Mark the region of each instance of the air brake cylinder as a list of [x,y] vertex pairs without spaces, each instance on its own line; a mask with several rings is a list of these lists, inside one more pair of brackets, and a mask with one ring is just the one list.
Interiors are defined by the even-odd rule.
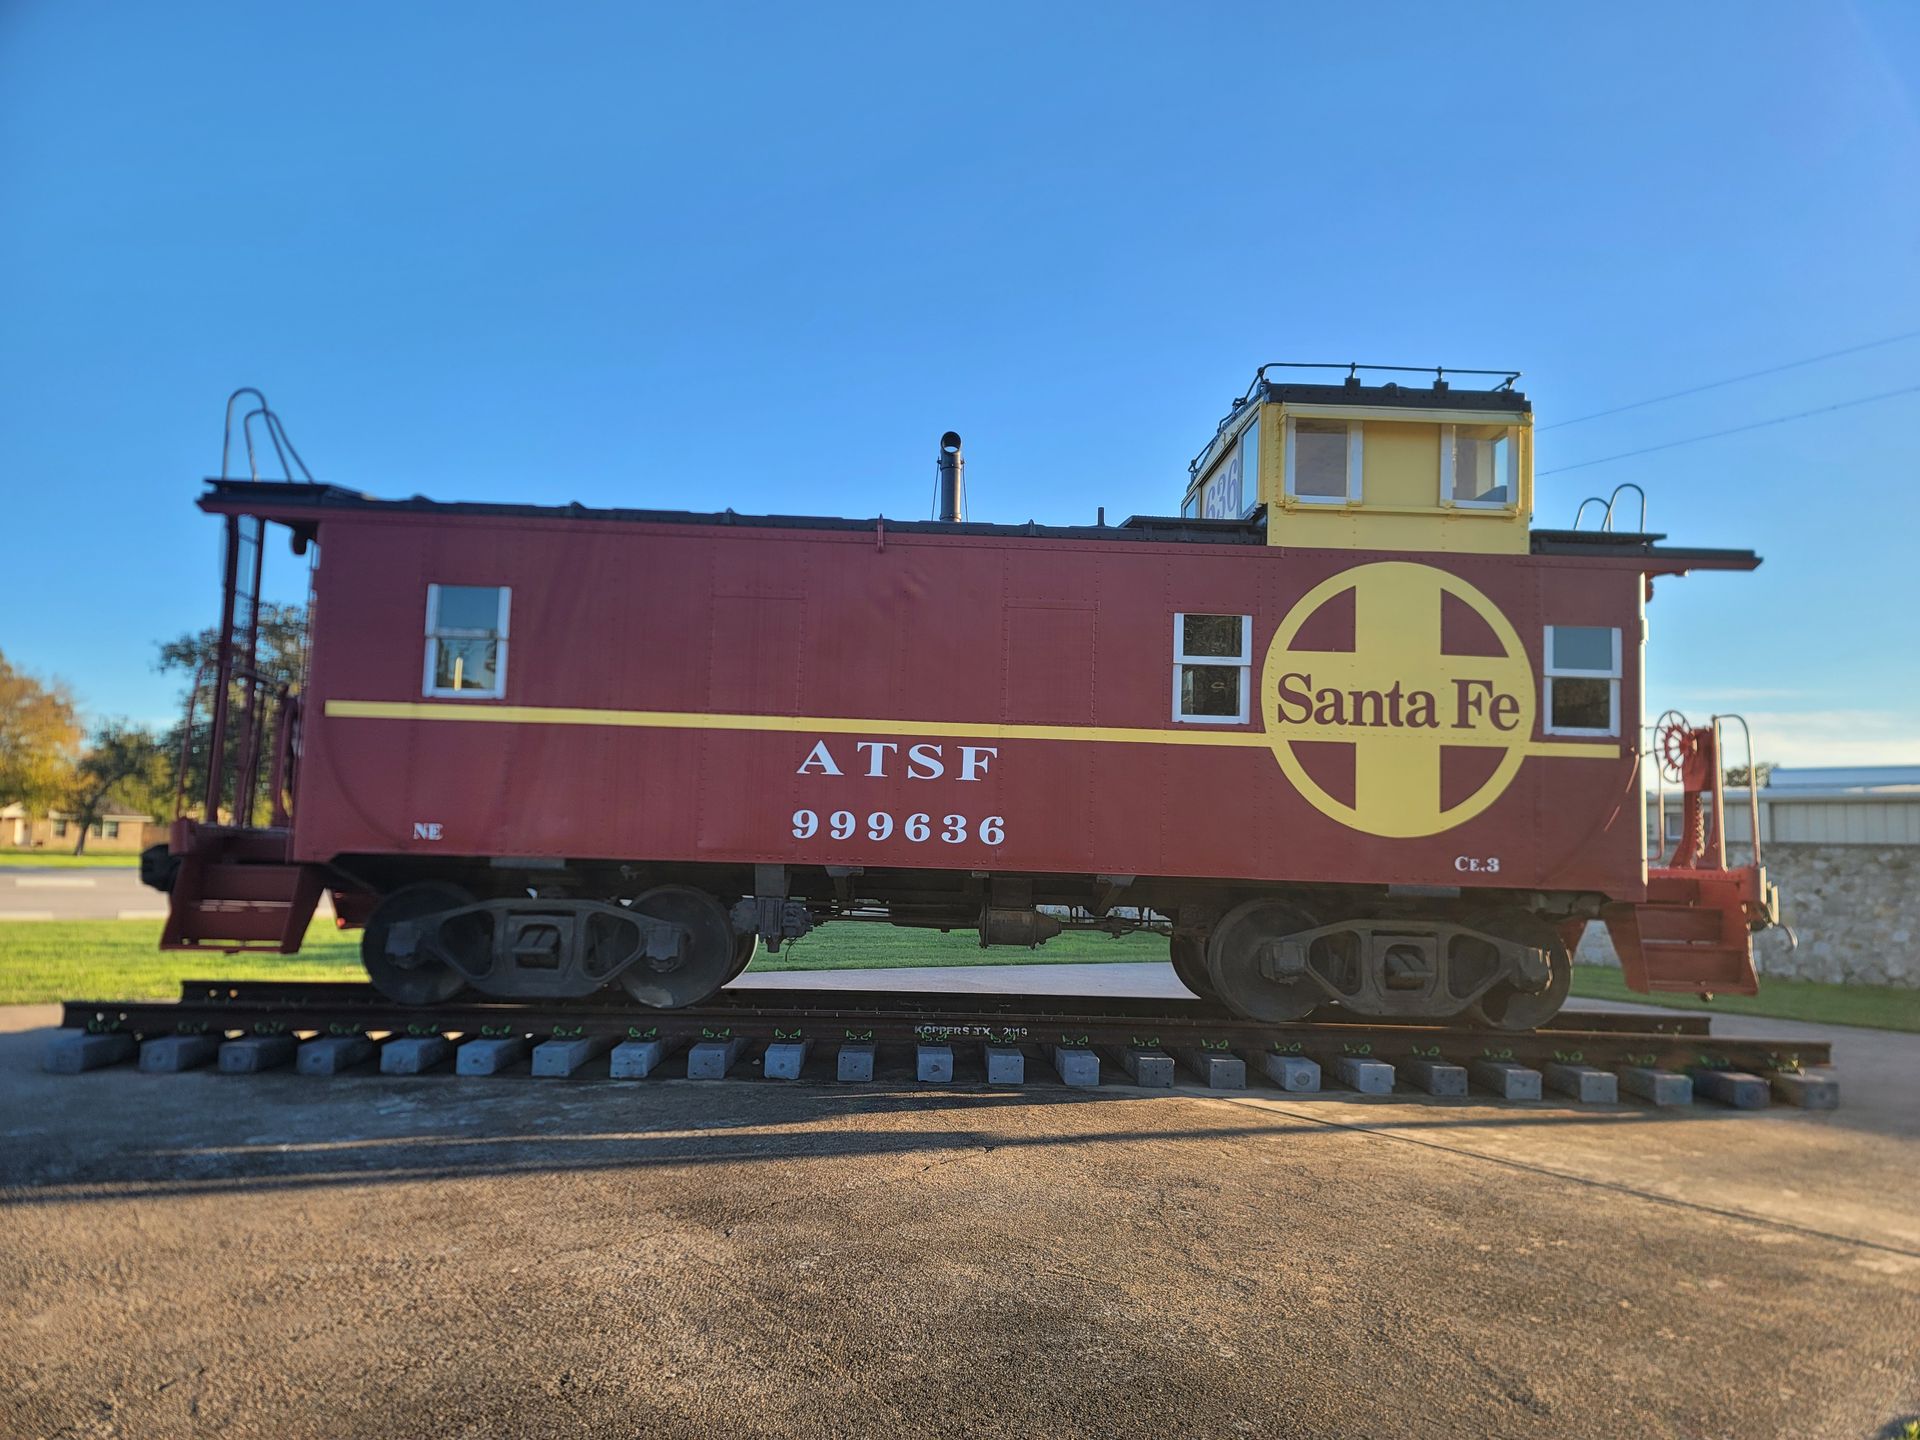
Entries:
[[980,948],[996,945],[1035,948],[1059,934],[1063,928],[1062,922],[1056,917],[1033,908],[988,905],[982,909],[978,928]]
[[964,519],[964,462],[961,436],[956,432],[948,431],[941,436],[937,466],[937,519],[944,522],[957,522]]

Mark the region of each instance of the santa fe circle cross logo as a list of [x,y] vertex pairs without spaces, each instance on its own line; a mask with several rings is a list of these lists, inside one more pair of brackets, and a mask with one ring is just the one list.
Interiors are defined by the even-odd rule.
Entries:
[[[1416,838],[1444,832],[1480,814],[1506,791],[1529,752],[1536,712],[1535,678],[1523,644],[1505,615],[1475,587],[1447,571],[1408,561],[1368,563],[1336,574],[1308,591],[1284,617],[1267,651],[1260,690],[1266,738],[1288,779],[1317,810],[1351,828],[1383,838]],[[1496,656],[1455,656],[1441,649],[1443,603],[1451,594],[1484,621],[1504,652]],[[1293,746],[1302,742],[1351,744],[1355,784],[1351,804],[1336,798],[1311,777]],[[1471,794],[1448,807],[1442,804],[1442,750],[1453,746],[1501,750],[1496,767]],[[1351,652],[1296,648],[1299,633],[1324,605],[1352,591],[1355,641]]]

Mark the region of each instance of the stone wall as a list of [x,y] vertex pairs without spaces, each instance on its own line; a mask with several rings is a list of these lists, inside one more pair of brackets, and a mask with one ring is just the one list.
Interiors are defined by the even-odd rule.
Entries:
[[[1793,949],[1780,929],[1765,932],[1756,939],[1756,959],[1762,975],[1862,984],[1920,987],[1920,847],[1774,843],[1764,855],[1770,877],[1780,890],[1783,922],[1794,931],[1799,944]],[[1618,965],[1603,925],[1590,925],[1576,957],[1582,963]]]

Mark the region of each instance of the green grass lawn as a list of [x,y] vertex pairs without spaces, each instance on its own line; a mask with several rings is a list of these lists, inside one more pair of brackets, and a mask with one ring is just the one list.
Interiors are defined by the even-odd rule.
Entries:
[[[337,932],[329,922],[316,922],[301,953],[290,958],[271,954],[163,953],[157,950],[158,921],[0,922],[0,1004],[41,1003],[67,999],[171,998],[185,979],[359,980],[358,932]],[[943,934],[878,925],[842,923],[828,926],[755,961],[755,971],[1164,961],[1166,942],[1153,934],[1111,938],[1085,932],[1064,934],[1037,951],[1002,948],[980,950],[972,933]],[[1757,997],[1720,997],[1710,1007],[1690,996],[1642,996],[1626,989],[1619,970],[1577,965],[1572,994],[1598,1000],[1920,1032],[1920,989],[1845,986],[1804,981],[1765,980]]]
[[1859,986],[1762,977],[1757,996],[1717,996],[1710,1004],[1690,995],[1645,995],[1628,990],[1620,971],[1609,966],[1575,965],[1572,995],[1603,1001],[1654,1005],[1665,1008],[1787,1019],[1920,1033],[1920,988]]
[[0,868],[32,867],[63,868],[100,868],[137,867],[140,856],[136,853],[89,853],[76,856],[65,850],[37,849],[0,849]]

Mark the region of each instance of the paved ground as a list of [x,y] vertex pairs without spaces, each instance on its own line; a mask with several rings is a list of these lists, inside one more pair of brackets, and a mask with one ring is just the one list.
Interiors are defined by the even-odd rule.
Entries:
[[15,920],[148,919],[166,916],[164,896],[140,883],[138,871],[133,867],[69,868],[8,867],[0,868],[0,922]]
[[[1920,1408],[1919,1037],[1837,1031],[1846,1091],[1840,1112],[1745,1115],[1255,1095],[913,1087],[898,1071],[875,1085],[494,1080],[38,1074],[45,1006],[0,1013],[0,1435],[861,1435],[1868,1436]],[[1063,982],[1059,966],[992,972],[1009,989]],[[1117,966],[1139,987],[1161,967]]]

